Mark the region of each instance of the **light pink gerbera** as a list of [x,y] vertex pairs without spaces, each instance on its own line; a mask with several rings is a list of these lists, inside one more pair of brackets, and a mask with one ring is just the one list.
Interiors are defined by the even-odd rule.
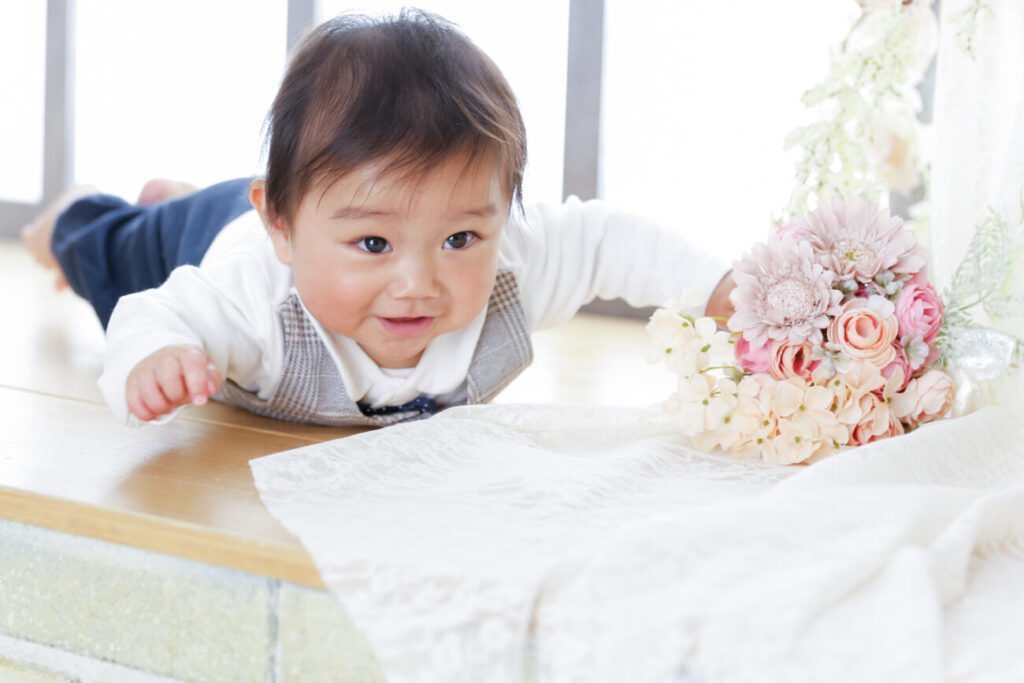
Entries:
[[807,241],[796,242],[791,238],[780,239],[773,237],[766,243],[757,243],[749,254],[735,264],[733,277],[737,285],[730,296],[736,312],[728,320],[729,330],[740,332],[754,346],[765,344],[768,340],[783,341],[796,345],[808,341],[816,346],[823,341],[822,329],[828,326],[830,317],[840,314],[842,293],[830,287],[835,275],[820,264]]
[[836,274],[837,282],[853,279],[863,283],[869,282],[879,273],[888,270],[898,274],[914,274],[925,266],[924,251],[911,231],[904,229],[902,218],[891,216],[887,209],[881,209],[856,196],[845,202],[836,198],[831,205],[823,205],[813,212],[794,219],[794,223],[799,230],[807,235],[812,246],[819,255],[823,266]]

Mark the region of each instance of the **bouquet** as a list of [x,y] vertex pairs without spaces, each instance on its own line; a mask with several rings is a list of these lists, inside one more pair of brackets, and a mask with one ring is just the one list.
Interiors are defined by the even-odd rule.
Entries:
[[[733,315],[726,321],[689,315],[687,302],[656,311],[648,326],[654,360],[663,359],[678,376],[678,390],[666,404],[701,450],[721,449],[775,463],[808,463],[845,448],[900,434],[953,412],[973,403],[981,382],[1000,381],[1024,361],[1024,340],[974,323],[1024,321],[1024,296],[1014,284],[1024,252],[1024,226],[1016,226],[1017,238],[995,208],[977,225],[969,249],[941,299],[926,275],[924,250],[900,218],[854,194],[894,191],[907,196],[918,184],[927,198],[930,173],[923,149],[917,87],[935,50],[936,20],[929,1],[863,1],[862,14],[833,58],[827,79],[804,94],[803,102],[823,115],[788,135],[787,148],[797,149],[797,184],[779,227],[766,242],[755,245],[734,267]],[[926,200],[908,208],[923,233],[929,229]],[[976,20],[960,26],[970,54]],[[981,4],[963,16],[977,18]]]
[[718,329],[716,319],[688,316],[683,307],[659,309],[648,324],[656,358],[663,358],[678,376],[678,392],[669,400],[668,409],[679,414],[684,430],[702,450],[721,449],[782,464],[811,462],[840,449],[903,433],[949,413],[954,401],[954,379],[938,365],[944,307],[926,275],[924,250],[900,218],[860,198],[838,200],[795,218],[762,243],[757,244],[734,266],[733,315],[727,320],[728,331]]

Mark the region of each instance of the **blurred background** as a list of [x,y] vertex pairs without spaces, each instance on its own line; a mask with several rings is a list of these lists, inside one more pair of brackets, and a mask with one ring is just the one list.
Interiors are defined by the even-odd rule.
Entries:
[[[840,43],[860,10],[854,0],[524,0],[512,4],[475,0],[425,0],[417,5],[453,21],[498,63],[520,99],[529,137],[529,162],[525,182],[526,201],[558,202],[565,196],[600,197],[684,232],[728,260],[767,232],[772,214],[785,206],[793,185],[793,162],[783,151],[784,136],[807,117],[799,96],[826,74],[830,52]],[[168,176],[201,185],[262,172],[262,125],[286,63],[288,50],[309,25],[344,11],[394,12],[403,4],[382,0],[350,2],[334,0],[180,0],[172,4],[131,0],[40,0],[4,3],[0,13],[0,236],[14,238],[20,225],[69,182],[89,182],[133,200],[147,178]]]

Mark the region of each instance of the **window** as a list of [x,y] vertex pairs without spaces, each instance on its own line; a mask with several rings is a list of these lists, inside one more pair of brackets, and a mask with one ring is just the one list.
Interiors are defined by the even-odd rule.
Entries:
[[[781,149],[786,134],[806,116],[799,96],[825,74],[830,50],[840,42],[859,9],[853,0],[789,0],[767,3],[744,0],[592,0],[604,13],[603,50],[602,89],[598,167],[598,196],[688,233],[728,260],[739,256],[736,248],[764,237],[772,214],[786,204],[793,183],[793,162]],[[74,178],[131,199],[149,177],[181,178],[200,185],[262,172],[262,126],[284,68],[289,4],[318,21],[343,11],[395,12],[404,5],[394,0],[364,0],[355,8],[343,0],[186,0],[166,5],[122,0],[76,0],[73,23],[74,120]],[[528,133],[529,157],[524,186],[526,200],[554,202],[561,200],[565,130],[570,0],[523,0],[511,6],[469,0],[425,0],[419,5],[452,21],[497,62],[519,98]],[[0,56],[25,68],[3,70],[3,92],[16,93],[10,121],[0,128],[0,147],[6,151],[2,192],[22,202],[35,202],[40,196],[45,3],[15,3],[0,24]]]
[[0,26],[0,66],[0,90],[3,94],[2,120],[0,120],[0,148],[3,152],[3,162],[0,166],[0,200],[35,203],[41,199],[43,191],[43,159],[46,3],[40,2],[7,3]]
[[766,237],[772,213],[784,207],[794,186],[794,162],[783,150],[784,137],[807,116],[800,95],[827,74],[830,50],[839,45],[859,10],[854,2],[820,0],[680,2],[676,0],[605,0],[605,38],[599,195],[623,207],[651,217],[669,227],[687,232],[698,242],[729,261],[742,255],[738,250]]
[[77,19],[74,176],[78,181],[95,183],[103,190],[132,199],[149,177],[169,177],[205,185],[230,178],[261,173],[262,126],[286,62],[286,0],[182,0],[172,3],[142,3],[131,0],[77,0]]

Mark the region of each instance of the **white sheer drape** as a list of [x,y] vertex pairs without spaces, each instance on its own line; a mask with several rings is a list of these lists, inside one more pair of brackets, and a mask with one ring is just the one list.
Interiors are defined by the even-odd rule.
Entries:
[[[1016,233],[1017,245],[1024,245],[1024,4],[1018,0],[943,0],[932,137],[931,238],[932,276],[941,289],[946,286],[966,250],[974,228],[992,208],[999,213]],[[1021,372],[992,383],[990,399],[1024,409]],[[1019,337],[1024,336],[1024,316],[981,322]],[[1019,263],[1011,288],[1024,298],[1024,262]]]
[[[944,287],[965,251],[973,229],[992,205],[1013,226],[1021,225],[1024,184],[1024,4],[1018,0],[987,0],[975,23],[964,16],[973,0],[943,0],[942,6],[932,142],[932,254],[935,280]],[[973,27],[970,52],[964,44]]]

